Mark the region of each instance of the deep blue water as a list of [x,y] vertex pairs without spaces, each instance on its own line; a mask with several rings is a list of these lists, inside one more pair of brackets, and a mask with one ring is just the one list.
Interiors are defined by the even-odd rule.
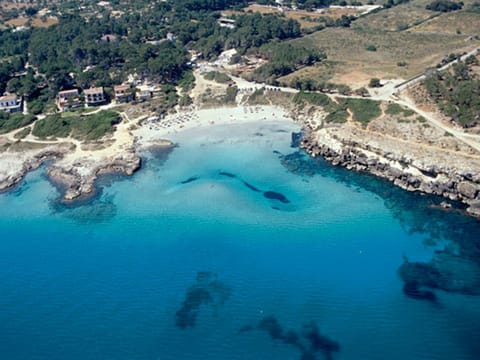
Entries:
[[480,222],[455,210],[445,211],[436,206],[442,199],[407,193],[371,176],[352,173],[309,158],[290,146],[291,132],[297,129],[289,123],[266,122],[256,125],[211,126],[206,130],[188,130],[172,137],[180,145],[162,159],[149,156],[143,169],[129,179],[102,179],[103,189],[97,198],[82,206],[68,207],[58,204],[59,191],[46,180],[43,169],[30,173],[20,187],[0,196],[0,359],[280,359],[457,359],[480,359]]

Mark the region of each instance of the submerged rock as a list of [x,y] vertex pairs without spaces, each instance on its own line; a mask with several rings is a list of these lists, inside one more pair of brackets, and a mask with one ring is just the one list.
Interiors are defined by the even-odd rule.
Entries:
[[224,176],[231,178],[236,178],[236,174],[235,176],[234,174],[222,171],[221,172],[220,170],[219,175]]
[[411,298],[419,300],[424,300],[434,302],[438,301],[436,295],[432,291],[419,289],[418,284],[414,282],[409,282],[411,283],[405,283],[404,288],[403,286],[403,291],[405,295]]

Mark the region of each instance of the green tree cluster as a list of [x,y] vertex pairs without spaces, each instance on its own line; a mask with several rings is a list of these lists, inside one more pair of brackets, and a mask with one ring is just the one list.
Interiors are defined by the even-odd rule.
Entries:
[[324,53],[315,49],[296,46],[286,43],[275,42],[261,47],[256,51],[257,55],[269,60],[268,63],[265,64],[256,69],[254,73],[254,78],[256,81],[265,82],[272,84],[276,84],[276,79],[291,73],[303,66],[310,66],[322,60],[326,57]]
[[425,6],[427,10],[428,10],[440,12],[449,12],[458,10],[462,9],[463,5],[463,2],[456,2],[448,0],[436,0]]
[[453,65],[452,69],[434,73],[424,81],[424,85],[432,99],[436,102],[441,110],[455,121],[466,127],[473,126],[480,123],[480,81],[475,73],[471,71],[465,63],[461,62]]

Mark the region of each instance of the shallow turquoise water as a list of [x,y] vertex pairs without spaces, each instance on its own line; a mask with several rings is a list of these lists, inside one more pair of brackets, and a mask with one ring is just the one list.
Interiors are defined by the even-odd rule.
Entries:
[[[402,191],[369,176],[351,173],[305,157],[290,146],[291,132],[297,129],[289,123],[266,122],[255,125],[212,126],[205,130],[187,130],[172,137],[180,145],[162,159],[149,157],[144,168],[130,179],[103,179],[101,196],[80,207],[65,207],[58,204],[58,191],[46,180],[42,169],[30,174],[19,188],[0,196],[0,359],[442,359],[480,359],[480,313],[480,223],[455,211],[446,212],[433,206],[442,200]],[[412,263],[436,265],[426,273],[431,279],[409,277],[409,281],[424,285],[419,290],[429,293],[421,300],[418,292],[404,294],[404,279],[398,273],[406,258]]]

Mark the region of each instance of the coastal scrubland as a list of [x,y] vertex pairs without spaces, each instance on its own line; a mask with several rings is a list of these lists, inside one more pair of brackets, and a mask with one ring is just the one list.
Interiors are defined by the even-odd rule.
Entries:
[[12,113],[12,114],[0,111],[0,134],[4,134],[31,124],[36,120],[36,117],[32,115],[25,115],[21,113]]
[[37,137],[42,139],[61,138],[65,138],[69,136],[81,140],[97,140],[114,131],[113,126],[120,122],[120,117],[118,113],[110,111],[103,111],[86,116],[76,115],[63,116],[62,114],[58,114],[50,115],[43,119],[37,121],[33,128],[32,134]]
[[310,105],[320,107],[328,114],[325,117],[325,122],[330,123],[345,123],[351,116],[352,120],[361,123],[364,127],[371,121],[379,117],[382,113],[379,101],[369,99],[353,98],[337,98],[333,99],[324,94],[316,93],[299,92],[294,98],[294,102],[302,107]]
[[437,72],[432,74],[426,78],[423,84],[429,95],[431,100],[437,105],[442,112],[448,116],[455,122],[465,127],[471,127],[480,123],[480,77],[478,73],[480,66],[479,58],[473,55],[462,62],[455,64],[449,69],[441,72]]

